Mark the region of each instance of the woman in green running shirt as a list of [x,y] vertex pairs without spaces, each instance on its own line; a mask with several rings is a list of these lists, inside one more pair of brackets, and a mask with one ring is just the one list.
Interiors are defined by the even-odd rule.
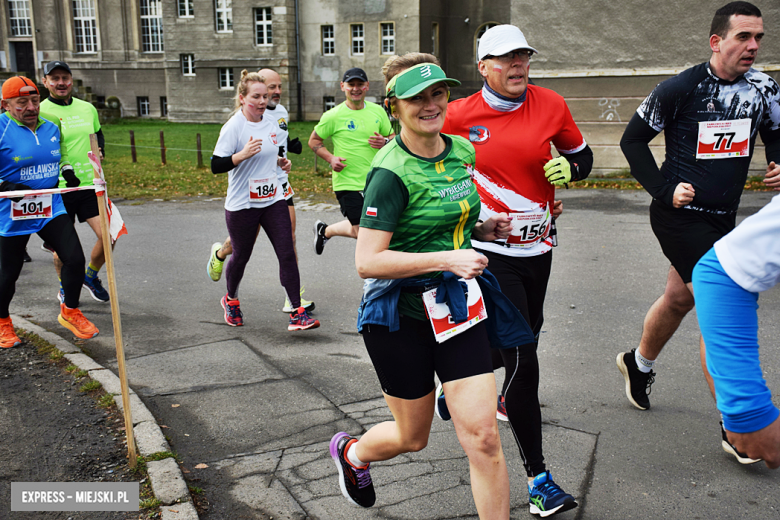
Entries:
[[[440,134],[445,118],[450,86],[461,83],[446,77],[434,55],[413,53],[391,59],[384,65],[388,103],[402,127],[401,132],[375,156],[366,184],[364,205],[356,251],[356,266],[360,276],[367,279],[359,326],[394,420],[381,423],[368,430],[359,440],[342,432],[332,438],[330,450],[339,471],[341,490],[349,501],[367,508],[374,503],[375,495],[368,468],[370,462],[388,460],[402,453],[418,451],[426,447],[434,413],[435,391],[434,373],[444,383],[449,409],[461,445],[469,458],[472,492],[480,518],[509,519],[509,482],[495,416],[496,388],[485,321],[478,321],[471,327],[439,344],[423,304],[422,293],[442,282],[447,272],[468,280],[480,276],[487,265],[487,259],[469,247],[472,233],[482,241],[507,237],[511,222],[504,213],[478,225],[480,199],[469,173],[475,158],[474,148],[465,138]],[[384,296],[374,299],[369,294],[376,290]]]

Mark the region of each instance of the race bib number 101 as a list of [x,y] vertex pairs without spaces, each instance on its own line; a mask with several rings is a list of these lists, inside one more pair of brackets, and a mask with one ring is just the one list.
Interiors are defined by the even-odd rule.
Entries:
[[52,215],[52,194],[45,194],[43,195],[32,195],[24,197],[20,202],[12,202],[11,209],[11,216],[12,220],[20,220],[50,218]]
[[739,119],[741,120],[717,121],[699,122],[699,128],[696,159],[721,159],[739,157],[749,157],[751,119]]

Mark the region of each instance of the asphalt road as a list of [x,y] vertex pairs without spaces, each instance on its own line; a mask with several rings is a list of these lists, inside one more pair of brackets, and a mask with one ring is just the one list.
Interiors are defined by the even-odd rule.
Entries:
[[[334,204],[298,204],[298,233],[301,270],[307,298],[316,302],[321,328],[314,331],[288,333],[286,315],[280,312],[284,297],[277,275],[278,264],[264,235],[248,267],[240,292],[246,327],[227,327],[219,301],[225,290],[224,281],[214,284],[204,272],[211,243],[227,236],[221,200],[192,200],[174,202],[118,203],[130,233],[118,241],[115,261],[130,383],[159,420],[195,485],[204,488],[212,509],[202,518],[439,519],[476,517],[468,486],[468,468],[451,424],[435,420],[429,446],[421,452],[376,465],[372,471],[378,494],[377,506],[366,511],[353,507],[341,497],[326,442],[340,430],[356,434],[389,415],[354,321],[362,284],[354,269],[354,240],[336,238],[328,243],[322,256],[313,254],[311,227],[317,218],[331,223],[342,218]],[[645,312],[663,290],[668,264],[651,232],[647,212],[649,197],[642,191],[563,190],[564,208],[545,311],[546,321],[539,347],[546,458],[557,482],[579,499],[580,507],[559,517],[604,519],[685,518],[767,518],[780,516],[780,474],[761,465],[741,466],[721,450],[718,415],[701,374],[695,313],[687,317],[658,361],[649,412],[636,411],[625,398],[623,380],[614,362],[617,353],[637,346]],[[33,262],[25,265],[11,310],[57,332],[67,332],[57,324],[56,277],[37,236],[29,244]],[[780,326],[774,318],[780,309],[780,291],[771,290],[761,296],[759,316],[764,374],[771,388],[780,396]],[[85,346],[99,363],[115,367],[110,309],[82,293],[82,311],[101,328],[101,335]],[[529,518],[523,468],[509,428],[502,424],[501,431],[512,483],[512,518]],[[772,194],[750,192],[743,197],[741,217],[759,210]],[[84,225],[78,227],[84,244],[94,243]]]

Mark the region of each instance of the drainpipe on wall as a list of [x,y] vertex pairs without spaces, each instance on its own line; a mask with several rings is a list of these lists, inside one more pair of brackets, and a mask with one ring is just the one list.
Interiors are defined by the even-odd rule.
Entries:
[[302,100],[302,89],[300,44],[299,13],[299,0],[295,0],[295,18],[296,40],[296,54],[297,64],[296,68],[297,72],[297,97],[298,101],[297,106],[297,121],[303,121]]

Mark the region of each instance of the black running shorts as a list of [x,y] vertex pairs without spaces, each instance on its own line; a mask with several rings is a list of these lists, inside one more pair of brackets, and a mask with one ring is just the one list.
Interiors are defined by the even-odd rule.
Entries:
[[714,244],[718,240],[735,228],[736,222],[736,213],[724,214],[715,214],[697,210],[672,208],[665,204],[654,199],[650,206],[650,220],[652,229],[661,246],[663,252],[686,284],[691,282],[693,269],[698,261]]
[[365,325],[362,332],[365,343],[384,393],[401,399],[412,400],[424,397],[435,389],[434,372],[442,383],[493,372],[489,343],[485,322],[480,323],[440,344],[436,342],[430,322],[401,316],[399,330],[391,333],[387,326]]
[[94,191],[89,190],[71,192],[62,194],[63,203],[70,219],[74,223],[77,216],[81,224],[91,218],[99,216],[99,210],[97,201],[97,197]]
[[335,194],[340,204],[341,212],[350,222],[354,226],[359,225],[363,207],[364,199],[362,191],[335,191]]

